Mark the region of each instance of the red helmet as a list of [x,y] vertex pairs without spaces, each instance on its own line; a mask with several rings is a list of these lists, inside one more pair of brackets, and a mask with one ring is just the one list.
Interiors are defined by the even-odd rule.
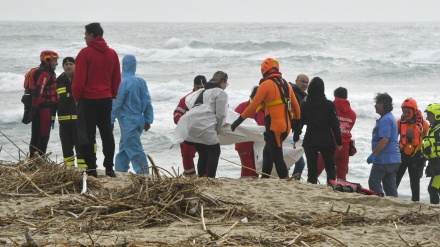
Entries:
[[272,58],[267,58],[262,62],[261,67],[261,72],[263,76],[265,74],[273,68],[276,68],[278,72],[279,70],[279,63],[276,59]]
[[58,59],[59,57],[57,53],[53,51],[49,50],[45,50],[41,52],[40,57],[40,61],[44,63],[49,66],[51,66],[50,65],[54,59]]

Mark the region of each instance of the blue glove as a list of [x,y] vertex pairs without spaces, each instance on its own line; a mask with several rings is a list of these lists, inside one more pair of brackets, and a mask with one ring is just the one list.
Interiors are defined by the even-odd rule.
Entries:
[[51,128],[53,131],[54,127],[54,123],[51,123]]
[[367,163],[370,164],[375,162],[375,160],[376,156],[372,154],[367,158]]

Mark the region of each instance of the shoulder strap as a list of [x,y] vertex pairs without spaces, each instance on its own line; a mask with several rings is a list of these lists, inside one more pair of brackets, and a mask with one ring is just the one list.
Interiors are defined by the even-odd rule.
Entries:
[[204,89],[199,95],[195,102],[193,107],[203,104],[203,95],[205,91]]

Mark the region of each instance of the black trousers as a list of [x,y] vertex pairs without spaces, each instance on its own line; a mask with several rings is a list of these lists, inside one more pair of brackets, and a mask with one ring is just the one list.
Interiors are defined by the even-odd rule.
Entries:
[[266,175],[263,174],[261,178],[268,178],[272,171],[273,167],[274,163],[275,164],[275,168],[279,177],[279,178],[283,179],[288,177],[288,169],[283,157],[283,152],[282,147],[279,147],[275,145],[269,144],[266,143],[263,150],[263,157],[262,172],[269,175]]
[[327,181],[336,179],[335,156],[335,151],[334,147],[330,146],[326,146],[320,147],[315,146],[313,147],[304,147],[304,149],[307,161],[308,173],[308,177],[307,181],[314,184],[317,184],[318,168],[318,152],[320,152],[323,158],[325,164],[325,168],[327,175]]
[[193,143],[198,153],[199,157],[197,165],[198,175],[201,177],[207,176],[208,177],[215,178],[216,173],[218,165],[220,154],[221,153],[220,144],[210,145],[203,144],[197,143]]
[[103,166],[108,170],[112,170],[114,165],[113,161],[115,152],[115,142],[111,125],[112,98],[98,99],[87,99],[81,98],[78,103],[77,108],[77,125],[79,142],[83,156],[89,170],[93,170],[97,168],[96,161],[95,145],[96,141],[96,127],[98,127],[101,136],[104,159]]
[[66,163],[66,158],[69,161],[65,164],[67,165],[74,165],[73,163],[75,159],[74,158],[74,148],[77,157],[78,163],[78,167],[80,164],[80,160],[84,159],[83,158],[82,152],[80,151],[80,147],[78,138],[77,127],[76,121],[70,121],[65,123],[61,122],[59,126],[59,134],[61,142],[64,160]]
[[423,175],[423,172],[425,164],[425,160],[422,156],[420,151],[413,156],[415,157],[411,157],[403,153],[401,155],[402,162],[400,166],[396,176],[396,184],[397,188],[399,187],[401,180],[405,173],[407,169],[409,174],[411,193],[412,191],[412,201],[420,201],[420,180]]

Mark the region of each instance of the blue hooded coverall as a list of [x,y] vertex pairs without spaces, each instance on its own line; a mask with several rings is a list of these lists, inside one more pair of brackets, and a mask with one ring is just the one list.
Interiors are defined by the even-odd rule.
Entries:
[[132,55],[126,55],[122,61],[122,81],[119,87],[117,98],[113,101],[112,116],[112,125],[117,117],[118,118],[121,134],[119,146],[119,152],[116,156],[115,165],[115,171],[126,172],[129,170],[129,164],[131,160],[134,171],[138,174],[149,174],[149,169],[147,159],[141,143],[140,137],[146,123],[152,124],[154,117],[153,108],[151,102],[151,98],[145,80],[135,75],[136,69],[136,58]]

